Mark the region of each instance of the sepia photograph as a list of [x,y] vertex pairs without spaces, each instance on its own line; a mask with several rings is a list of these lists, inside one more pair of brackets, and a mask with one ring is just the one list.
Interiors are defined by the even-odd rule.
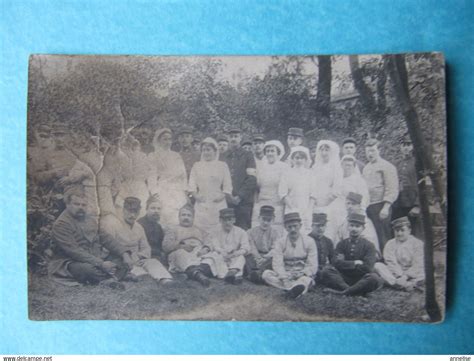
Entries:
[[445,63],[441,52],[367,55],[248,56],[129,56],[31,55],[29,61],[27,139],[27,217],[28,311],[30,320],[225,320],[248,321],[346,321],[432,323],[443,322],[445,310],[447,231],[447,171]]

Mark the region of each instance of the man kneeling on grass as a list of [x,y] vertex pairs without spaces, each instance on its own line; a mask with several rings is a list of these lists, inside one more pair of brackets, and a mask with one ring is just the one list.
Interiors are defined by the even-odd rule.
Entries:
[[213,233],[211,237],[214,250],[223,257],[225,263],[227,268],[227,272],[224,278],[226,282],[236,285],[242,283],[243,269],[245,265],[245,255],[250,251],[250,247],[247,233],[241,228],[234,225],[236,221],[235,212],[233,208],[227,208],[220,210],[219,215],[221,224]]
[[365,215],[360,213],[349,213],[347,218],[348,222],[349,237],[338,243],[335,250],[334,268],[326,268],[321,271],[321,283],[335,290],[335,293],[347,295],[364,295],[381,287],[384,282],[372,271],[376,260],[376,253],[374,245],[361,235],[364,229],[365,221]]
[[156,259],[151,257],[151,248],[147,240],[145,232],[142,226],[136,221],[141,209],[141,202],[138,198],[132,197],[128,197],[124,200],[122,212],[122,220],[113,214],[108,214],[101,219],[101,232],[106,238],[108,237],[123,247],[130,253],[131,263],[130,279],[138,280],[137,277],[145,275],[149,275],[161,285],[172,283],[172,277],[163,265]]
[[302,221],[299,213],[295,212],[284,215],[284,224],[287,234],[279,238],[274,244],[272,252],[272,270],[266,270],[262,276],[263,280],[270,285],[288,291],[288,297],[292,298],[296,298],[307,292],[314,283],[313,279],[318,269],[318,252],[314,240],[308,236],[300,233],[302,225]]
[[227,267],[222,256],[212,250],[212,245],[209,241],[209,235],[199,228],[194,225],[194,207],[188,204],[179,209],[179,225],[165,229],[163,248],[168,255],[169,269],[172,272],[182,272],[186,274],[189,279],[197,281],[205,287],[210,285],[209,277],[215,277],[222,278],[226,275]]
[[388,285],[394,288],[410,291],[416,288],[421,288],[424,283],[425,275],[424,269],[423,242],[415,237],[411,235],[411,225],[408,217],[402,217],[392,221],[392,225],[395,237],[387,242],[383,252],[385,264],[380,262],[376,263],[374,269]]
[[96,219],[87,213],[88,206],[86,194],[78,189],[71,189],[64,196],[66,208],[54,223],[52,230],[52,238],[54,246],[54,257],[48,265],[49,275],[55,280],[66,285],[93,284],[103,283],[113,288],[124,289],[123,285],[116,281],[122,279],[128,272],[131,261],[128,249],[110,237],[99,237],[98,226]]

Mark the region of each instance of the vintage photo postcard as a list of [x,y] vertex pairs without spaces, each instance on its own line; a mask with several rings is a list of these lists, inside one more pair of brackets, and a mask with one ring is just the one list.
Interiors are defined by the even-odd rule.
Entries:
[[445,280],[447,239],[445,65],[440,52],[388,55],[180,57],[31,55],[29,63],[28,114],[27,227],[29,319],[38,320],[115,319],[166,320],[340,321],[441,322],[445,312]]

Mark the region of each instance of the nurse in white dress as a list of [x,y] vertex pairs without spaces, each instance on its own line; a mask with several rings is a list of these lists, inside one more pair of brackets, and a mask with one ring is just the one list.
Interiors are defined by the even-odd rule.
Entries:
[[212,138],[208,137],[203,140],[201,144],[201,160],[195,163],[192,168],[190,174],[188,189],[196,201],[195,206],[195,216],[194,223],[196,226],[209,233],[219,225],[219,210],[227,208],[226,195],[232,195],[232,183],[229,169],[226,163],[219,160],[218,143]]
[[275,219],[273,225],[283,232],[283,215],[284,205],[282,200],[279,195],[278,191],[281,180],[284,173],[290,166],[280,160],[284,153],[284,146],[279,140],[272,140],[265,143],[264,148],[264,156],[257,170],[257,184],[258,190],[256,194],[252,217],[252,227],[259,226],[259,220],[260,208],[267,205],[275,208]]
[[148,187],[150,194],[158,196],[162,203],[162,212],[160,216],[160,224],[171,226],[178,224],[178,216],[179,210],[183,205],[187,203],[187,197],[185,192],[187,187],[187,177],[185,167],[182,159],[178,152],[171,151],[172,137],[171,129],[164,128],[156,131],[153,141],[155,151],[150,153],[147,160],[149,167]]

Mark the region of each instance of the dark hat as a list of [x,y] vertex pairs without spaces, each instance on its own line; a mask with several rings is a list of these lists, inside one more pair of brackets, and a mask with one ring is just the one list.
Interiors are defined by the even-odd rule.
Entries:
[[150,195],[146,202],[146,208],[148,208],[152,203],[159,202],[161,203],[161,201],[158,194],[152,194],[154,195]]
[[247,139],[242,140],[241,144],[242,146],[248,144],[248,145],[252,145],[252,143],[249,139],[245,138]]
[[312,218],[312,223],[315,224],[326,224],[327,222],[327,214],[323,213],[313,213]]
[[179,130],[178,135],[185,134],[193,134],[194,131],[192,127],[190,126],[184,125],[186,126],[182,126]]
[[[194,140],[193,138],[192,144],[201,144],[201,142],[199,138],[195,138]],[[180,133],[183,134],[190,134],[188,133]]]
[[297,222],[301,222],[301,218],[298,212],[291,212],[293,213],[288,213],[284,215],[284,223]]
[[377,139],[372,138],[368,139],[365,143],[365,146],[368,147],[374,146],[379,144],[379,141]]
[[253,137],[253,142],[259,141],[264,142],[265,142],[265,140],[264,135],[259,133],[260,134],[255,134]]
[[347,143],[352,143],[357,144],[356,140],[354,140],[356,139],[352,137],[348,137],[344,139],[342,143],[342,145],[346,144]]
[[126,197],[124,201],[123,208],[130,211],[139,211],[141,208],[141,200],[135,197]]
[[365,225],[365,215],[361,213],[353,212],[355,213],[349,213],[347,217],[347,221],[350,222],[358,223],[364,225]]
[[266,216],[273,217],[275,212],[275,208],[273,206],[265,205],[260,208],[260,216]]
[[404,216],[406,217],[401,217],[396,219],[391,222],[392,227],[395,228],[397,228],[406,225],[410,226],[411,225],[409,220],[408,217]]
[[362,200],[362,195],[354,192],[349,192],[346,197],[346,199],[358,204],[361,204]]
[[217,142],[219,142],[223,141],[228,142],[228,138],[224,135],[219,135],[217,138]]
[[298,136],[300,137],[304,137],[303,129],[299,128],[289,128],[288,133],[288,135]]
[[235,212],[233,208],[225,208],[220,210],[219,213],[220,218],[233,217],[235,217]]
[[240,128],[232,127],[234,128],[230,128],[228,131],[228,133],[240,133],[242,132]]

